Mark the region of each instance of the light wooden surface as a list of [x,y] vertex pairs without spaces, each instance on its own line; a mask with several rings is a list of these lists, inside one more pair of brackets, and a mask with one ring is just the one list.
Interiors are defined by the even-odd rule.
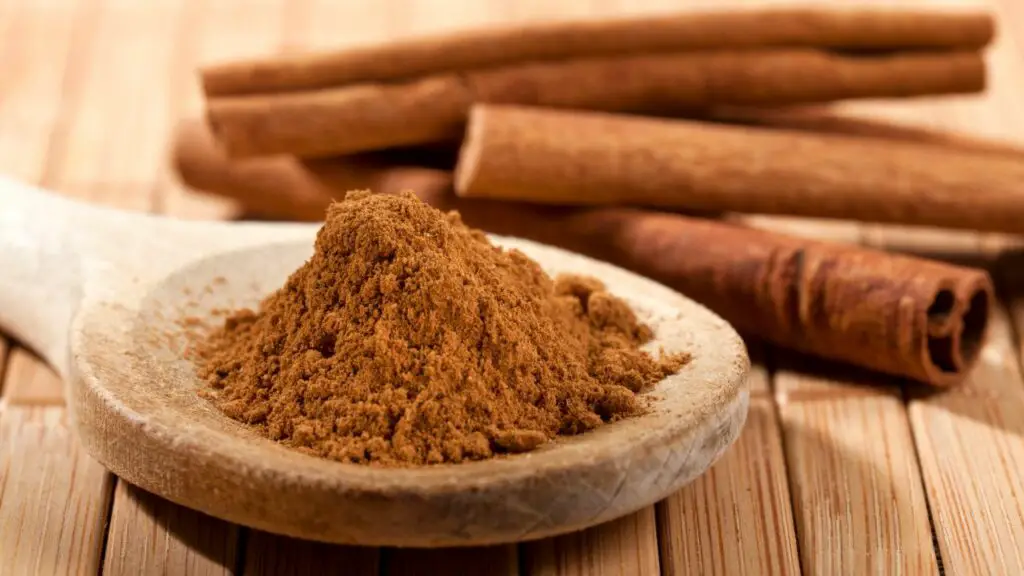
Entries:
[[[739,441],[709,473],[673,497],[633,518],[568,537],[502,550],[448,550],[430,553],[323,546],[234,527],[132,490],[83,457],[74,437],[68,434],[57,380],[48,369],[16,346],[6,355],[0,412],[0,574],[148,573],[343,574],[469,573],[488,559],[487,574],[791,574],[936,573],[940,564],[947,574],[1024,574],[1024,384],[1020,369],[1024,320],[1024,284],[1003,269],[1006,306],[999,311],[982,364],[965,387],[939,394],[766,351],[749,422]],[[0,171],[106,204],[206,218],[230,216],[230,206],[181,192],[169,175],[164,148],[174,119],[200,110],[193,69],[199,61],[311,45],[343,45],[409,33],[438,31],[484,22],[656,12],[709,2],[575,0],[571,2],[439,0],[398,0],[370,3],[321,0],[0,0]],[[944,101],[850,106],[859,112],[1007,140],[1024,140],[1024,6],[1016,0],[987,0],[999,16],[999,38],[988,54],[990,80],[987,94]],[[816,236],[843,236],[871,243],[935,252],[986,253],[1015,239],[775,220],[764,224]]]

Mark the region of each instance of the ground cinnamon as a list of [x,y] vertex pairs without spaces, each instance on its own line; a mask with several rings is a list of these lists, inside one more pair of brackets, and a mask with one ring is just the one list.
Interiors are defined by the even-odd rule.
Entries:
[[416,76],[503,65],[526,61],[553,60],[619,54],[734,48],[793,47],[818,47],[853,50],[940,49],[978,49],[990,42],[995,32],[992,15],[980,11],[891,8],[825,8],[806,6],[694,11],[629,18],[532,23],[515,26],[495,26],[440,35],[426,36],[378,45],[222,63],[205,67],[200,75],[207,97],[316,89],[355,83],[408,79]]
[[678,369],[688,360],[681,354],[656,359],[638,347],[654,337],[624,301],[606,291],[598,279],[576,276],[550,277],[522,252],[496,249],[483,234],[464,225],[456,214],[443,214],[410,194],[380,195],[356,191],[328,208],[326,222],[317,235],[314,255],[255,310],[239,310],[197,347],[201,375],[211,386],[206,395],[230,417],[252,426],[272,439],[314,455],[346,462],[386,465],[425,465],[483,459],[500,453],[527,452],[559,435],[579,434],[613,421],[644,412],[637,394]]
[[460,139],[470,107],[474,102],[515,104],[664,115],[685,114],[720,105],[774,105],[816,103],[858,98],[905,97],[924,95],[977,92],[985,88],[985,65],[981,53],[970,51],[922,52],[863,55],[837,54],[811,49],[794,48],[757,51],[690,52],[600,57],[552,62],[518,63],[500,67],[431,76],[390,84],[360,84],[303,92],[213,97],[206,101],[206,117],[214,133],[231,158],[281,154],[309,157],[337,155]]
[[472,111],[454,185],[459,196],[566,205],[629,205],[661,208],[805,216],[1003,232],[1024,232],[1024,154],[976,152],[928,143],[753,126],[511,106],[479,105]]

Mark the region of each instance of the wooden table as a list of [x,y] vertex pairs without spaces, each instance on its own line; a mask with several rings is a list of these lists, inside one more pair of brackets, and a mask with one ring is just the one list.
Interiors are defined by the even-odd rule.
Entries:
[[[5,574],[400,574],[791,574],[944,573],[962,575],[1024,574],[1024,393],[1018,336],[1024,329],[1024,282],[1006,265],[992,265],[1005,293],[980,365],[965,386],[932,395],[874,374],[860,374],[755,346],[752,407],[742,438],[711,471],[680,493],[635,515],[581,533],[529,544],[488,549],[420,551],[336,547],[286,539],[232,525],[172,504],[119,481],[83,453],[68,428],[60,382],[46,366],[16,344],[0,341],[3,384],[0,406],[0,573]],[[478,0],[377,0],[373,2],[287,0],[0,0],[0,171],[98,203],[196,218],[227,217],[231,207],[187,193],[175,182],[165,158],[169,132],[178,118],[198,114],[201,104],[194,71],[198,62],[313,45],[344,45],[410,33],[441,31],[485,22],[667,11],[681,3],[669,0],[482,1]],[[850,106],[851,110],[1008,140],[1024,136],[1024,2],[992,0],[1000,25],[999,41],[989,52],[990,87],[985,96]],[[963,257],[986,264],[1016,239],[999,236],[762,218],[757,223],[800,233]]]

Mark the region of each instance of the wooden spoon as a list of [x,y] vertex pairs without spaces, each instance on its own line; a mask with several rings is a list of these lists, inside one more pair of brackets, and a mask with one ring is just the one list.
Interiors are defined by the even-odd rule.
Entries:
[[172,501],[238,524],[296,537],[346,544],[425,547],[494,544],[534,539],[586,528],[627,514],[663,499],[705,471],[736,438],[745,420],[749,399],[744,377],[750,364],[743,343],[731,326],[705,308],[663,286],[613,266],[558,249],[518,239],[491,236],[494,243],[522,250],[549,271],[593,274],[630,303],[657,332],[651,347],[692,352],[692,362],[645,394],[654,400],[650,414],[549,443],[532,452],[477,462],[412,469],[392,469],[341,463],[309,456],[266,439],[226,416],[196,393],[203,385],[184,355],[183,327],[215,311],[253,305],[284,283],[286,276],[311,255],[317,225],[261,224],[188,221],[113,210],[72,201],[7,179],[0,184],[0,327],[39,353],[64,376],[73,425],[86,450],[120,478]]

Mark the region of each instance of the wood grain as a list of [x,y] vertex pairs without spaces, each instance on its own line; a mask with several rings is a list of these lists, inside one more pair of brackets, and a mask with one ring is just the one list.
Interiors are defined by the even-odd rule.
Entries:
[[88,0],[51,0],[42,4],[22,0],[8,3],[0,13],[0,58],[4,76],[0,100],[0,171],[13,177],[36,182],[43,174],[53,134],[59,128],[67,78],[71,70],[69,55],[80,48],[88,29],[81,17]]
[[61,396],[60,379],[47,367],[23,349],[14,349],[4,379],[7,383],[5,394],[0,403],[0,556],[3,560],[3,573],[22,574],[60,574],[73,575],[96,572],[99,568],[112,482],[111,476],[82,450],[69,425]]
[[634,514],[582,531],[558,537],[528,543],[521,545],[525,574],[532,576],[642,576],[659,573],[660,567],[656,529],[656,519],[654,507],[648,507]]
[[68,426],[66,409],[55,406],[23,406],[5,410],[0,420],[0,554],[4,574],[58,574],[71,576],[97,573],[100,563],[112,478],[101,466],[84,453]]
[[[1006,311],[1000,308],[994,311],[991,338],[975,371],[962,386],[942,394],[914,399],[909,407],[937,537],[944,565],[948,574],[1024,574],[1024,477],[1020,473],[1024,468],[1024,385]],[[1020,307],[1022,301],[1015,299],[1013,306]]]
[[802,565],[809,574],[933,573],[937,571],[926,504],[910,430],[899,389],[888,385],[876,375],[855,376],[855,371],[822,365],[820,371],[811,368],[816,363],[808,359],[799,359],[800,371],[796,370],[797,359],[784,357],[775,378],[776,395],[785,438],[790,484],[792,488]]
[[7,384],[4,390],[3,398],[8,406],[17,405],[47,405],[64,406],[63,384],[59,376],[50,368],[30,352],[21,348],[15,348],[11,352],[7,365],[7,370],[5,380]]
[[123,481],[119,481],[115,492],[103,571],[104,575],[171,574],[187,574],[199,576],[208,576],[233,574],[236,561],[237,530],[234,526],[162,500]]
[[[661,560],[665,574],[750,575],[800,574],[790,494],[778,420],[770,392],[768,371],[763,364],[755,364],[748,379],[751,389],[751,403],[744,431],[734,445],[715,466],[689,486],[657,505]],[[752,357],[762,356],[757,349],[752,346]]]

